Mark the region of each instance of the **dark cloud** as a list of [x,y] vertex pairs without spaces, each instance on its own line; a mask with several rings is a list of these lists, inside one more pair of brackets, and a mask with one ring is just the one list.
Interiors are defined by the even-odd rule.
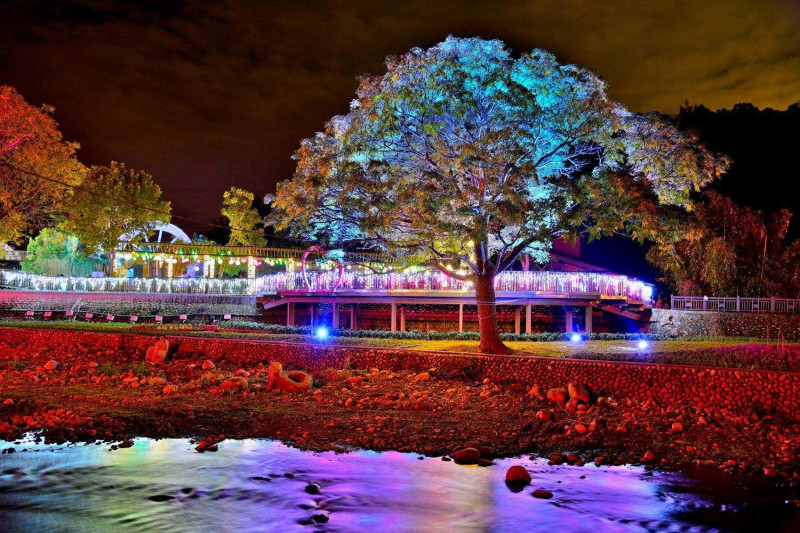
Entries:
[[292,172],[291,154],[301,139],[317,131],[332,114],[345,112],[360,73],[381,73],[384,56],[435,44],[449,34],[503,39],[518,51],[539,47],[551,50],[564,60],[593,68],[608,80],[614,97],[636,110],[675,112],[684,100],[717,108],[745,101],[781,109],[800,99],[800,15],[794,2],[775,0],[608,2],[587,1],[397,2],[337,2],[259,1],[245,2],[79,1],[11,0],[0,4],[0,83],[16,86],[31,103],[52,103],[67,136],[82,143],[81,157],[92,164],[120,160],[152,172],[178,213],[217,218],[222,192],[233,184],[264,194]]

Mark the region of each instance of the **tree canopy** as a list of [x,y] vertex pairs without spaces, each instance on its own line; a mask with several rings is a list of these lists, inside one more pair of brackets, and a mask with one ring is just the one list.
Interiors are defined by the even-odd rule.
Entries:
[[121,236],[151,231],[157,223],[169,223],[171,206],[169,202],[161,200],[161,189],[147,172],[128,168],[122,163],[112,162],[110,166],[94,166],[90,168],[82,185],[65,202],[63,208],[63,219],[60,225],[61,229],[76,236],[90,253],[113,250],[117,245]]
[[0,86],[0,242],[17,242],[51,223],[53,214],[60,209],[62,201],[69,195],[69,188],[54,182],[36,178],[31,173],[40,174],[71,185],[79,184],[86,170],[76,157],[78,144],[64,141],[53,116],[54,108],[44,105],[38,108],[28,104],[16,90],[7,86]]
[[736,205],[733,201],[714,191],[707,191],[687,222],[688,228],[677,241],[658,242],[649,250],[648,259],[662,269],[671,288],[679,294],[694,295],[776,297],[800,297],[800,240],[791,241],[788,237],[792,213],[785,209],[775,212],[767,219],[761,211]]
[[[574,238],[583,233],[596,236],[624,230],[642,240],[661,233],[681,211],[691,207],[691,193],[715,177],[725,164],[655,114],[634,114],[608,96],[605,82],[590,70],[558,62],[552,54],[538,49],[515,58],[501,41],[450,38],[427,50],[415,48],[403,56],[387,58],[387,72],[381,76],[363,76],[348,115],[331,118],[323,132],[303,141],[295,155],[297,166],[293,179],[279,184],[271,218],[275,225],[298,234],[313,234],[326,243],[365,242],[403,260],[423,257],[444,272],[475,283],[483,351],[507,351],[498,338],[493,277],[509,267],[523,251],[544,260],[555,237]],[[467,273],[449,272],[447,263],[468,265]]]
[[246,246],[263,246],[267,243],[263,230],[261,217],[253,205],[255,198],[253,193],[236,187],[232,187],[223,194],[223,207],[221,213],[228,220],[231,233],[228,244]]
[[100,259],[87,257],[82,246],[77,238],[52,228],[44,228],[37,236],[29,241],[27,248],[27,255],[21,266],[24,271],[38,274],[53,275],[62,274],[82,276],[88,275],[94,266],[100,263]]

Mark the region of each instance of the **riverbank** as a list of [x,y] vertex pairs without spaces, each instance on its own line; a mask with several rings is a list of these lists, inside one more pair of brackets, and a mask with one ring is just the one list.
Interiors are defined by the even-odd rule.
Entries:
[[[227,340],[172,338],[177,350],[169,361],[156,365],[145,362],[145,352],[156,340],[147,336],[4,329],[0,343],[0,434],[8,441],[34,430],[51,442],[104,440],[124,443],[133,436],[210,438],[276,438],[303,449],[342,451],[355,448],[408,451],[434,456],[451,454],[472,442],[492,449],[494,456],[530,454],[560,462],[605,464],[644,463],[657,468],[682,468],[696,464],[732,472],[759,474],[794,483],[800,482],[800,432],[796,409],[797,374],[734,371],[693,369],[683,372],[681,367],[529,358],[497,358],[335,347],[318,349],[304,359],[305,347]],[[267,390],[270,361],[312,372],[315,382],[311,392],[291,394]],[[591,390],[587,401],[559,398],[560,392],[547,393],[579,380]],[[692,401],[680,392],[687,383],[699,400]],[[775,401],[757,401],[760,392]],[[670,392],[662,380],[675,380]]]

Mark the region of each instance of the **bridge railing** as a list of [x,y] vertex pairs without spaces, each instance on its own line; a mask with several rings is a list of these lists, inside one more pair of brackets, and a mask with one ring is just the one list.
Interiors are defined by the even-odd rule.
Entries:
[[[175,293],[198,294],[245,295],[272,293],[282,290],[306,290],[306,284],[302,272],[282,272],[250,279],[178,278],[126,278],[110,277],[100,278],[43,276],[16,271],[0,271],[0,287],[44,291],[115,292],[170,294]],[[585,272],[513,271],[501,273],[495,280],[496,291],[514,292],[518,291],[555,294],[592,293],[612,297],[622,297],[639,302],[649,302],[652,297],[652,287],[642,282],[619,275]],[[443,273],[429,270],[376,273],[345,269],[336,290],[473,290],[472,282],[458,280]],[[315,291],[329,291],[336,285],[340,275],[338,270],[308,272],[306,276],[311,289]]]
[[671,296],[671,309],[680,310],[731,312],[750,312],[763,313],[767,312],[780,313],[800,313],[800,299],[772,298],[728,297],[698,296]]

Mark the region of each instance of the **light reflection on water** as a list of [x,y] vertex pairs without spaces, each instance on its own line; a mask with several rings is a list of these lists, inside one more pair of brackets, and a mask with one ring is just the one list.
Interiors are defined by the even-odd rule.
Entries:
[[[0,456],[0,531],[108,531],[112,530],[185,531],[550,531],[557,527],[571,532],[628,531],[698,531],[724,529],[792,530],[799,525],[797,512],[766,487],[750,480],[746,486],[720,475],[707,479],[676,474],[656,473],[650,477],[638,467],[589,467],[547,466],[544,462],[508,458],[489,468],[463,467],[436,459],[419,460],[415,454],[360,452],[344,454],[304,452],[270,440],[223,441],[218,452],[197,454],[187,440],[138,440],[132,448],[109,451],[107,446],[89,445],[56,447],[26,443],[14,447],[29,451]],[[505,470],[512,464],[524,464],[534,476],[532,485],[514,494],[504,485]],[[554,492],[551,500],[534,499],[530,493],[537,488]],[[315,515],[326,515],[329,522],[300,525]],[[321,486],[319,494],[307,494],[305,486],[316,481]]]

